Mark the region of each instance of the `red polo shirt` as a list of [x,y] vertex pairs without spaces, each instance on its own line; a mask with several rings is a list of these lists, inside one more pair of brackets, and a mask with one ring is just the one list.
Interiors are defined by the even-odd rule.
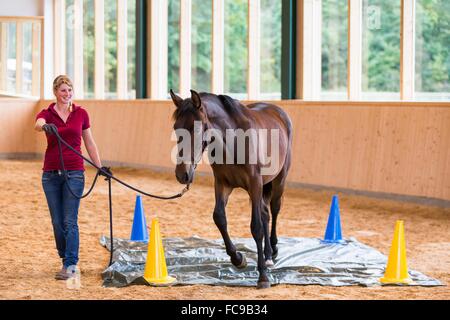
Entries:
[[[69,115],[65,123],[54,109],[55,103],[52,103],[48,108],[43,110],[37,114],[36,119],[41,118],[45,119],[46,123],[52,123],[57,126],[59,135],[71,146],[81,154],[81,144],[82,130],[90,128],[89,116],[86,110],[79,106],[73,105],[73,110]],[[43,171],[56,170],[60,170],[61,168],[58,146],[57,139],[55,135],[46,134],[47,138],[47,148],[45,154]],[[64,164],[66,170],[84,170],[84,163],[82,158],[76,154],[62,143],[61,142]]]

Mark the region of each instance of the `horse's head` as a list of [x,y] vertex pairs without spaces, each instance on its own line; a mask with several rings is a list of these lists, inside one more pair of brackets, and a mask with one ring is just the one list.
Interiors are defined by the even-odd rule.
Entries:
[[191,98],[183,99],[170,90],[171,97],[176,107],[176,109],[173,115],[174,123],[173,127],[178,140],[177,163],[175,170],[175,174],[178,181],[182,184],[190,184],[193,180],[195,168],[197,164],[200,160],[203,152],[206,146],[203,140],[203,133],[207,127],[207,116],[199,94],[191,89]]

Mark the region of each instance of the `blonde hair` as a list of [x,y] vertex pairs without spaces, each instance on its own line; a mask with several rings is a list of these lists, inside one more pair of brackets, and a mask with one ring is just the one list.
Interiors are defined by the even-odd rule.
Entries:
[[[58,88],[63,84],[65,84],[69,86],[73,91],[73,84],[69,77],[65,75],[60,75],[56,77],[53,82],[53,92],[55,93]],[[69,104],[69,110],[71,113],[73,109],[72,105],[72,101],[70,101]]]

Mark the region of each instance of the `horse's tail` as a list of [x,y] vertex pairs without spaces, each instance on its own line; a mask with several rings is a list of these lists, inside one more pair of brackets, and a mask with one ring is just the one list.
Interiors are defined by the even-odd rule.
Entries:
[[286,119],[288,135],[290,143],[292,143],[293,128],[291,119],[290,118],[286,113]]
[[293,129],[292,122],[289,116],[283,109],[279,108],[280,110],[280,115],[285,124],[289,142],[292,143]]

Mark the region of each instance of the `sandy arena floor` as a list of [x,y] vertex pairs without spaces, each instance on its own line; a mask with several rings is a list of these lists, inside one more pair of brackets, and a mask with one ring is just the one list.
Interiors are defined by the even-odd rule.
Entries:
[[[82,201],[79,215],[80,237],[80,266],[82,273],[82,290],[68,290],[64,281],[54,281],[54,273],[60,269],[60,261],[56,252],[49,214],[41,184],[41,161],[4,161],[0,162],[0,179],[3,191],[0,196],[0,274],[2,278],[0,285],[0,299],[201,299],[439,299],[450,300],[450,290],[449,286],[435,287],[335,287],[279,285],[263,290],[210,286],[179,286],[164,288],[137,286],[122,288],[103,288],[101,275],[109,260],[109,252],[99,244],[100,236],[109,232],[107,185],[102,179],[91,196]],[[446,284],[450,284],[450,209],[354,196],[340,195],[339,199],[344,237],[355,237],[360,241],[377,249],[388,255],[396,220],[403,219],[405,224],[408,264],[410,268],[424,273]],[[214,197],[211,177],[197,177],[189,192],[181,199],[166,201],[143,198],[144,208],[148,222],[155,214],[159,217],[162,237],[188,237],[194,235],[211,239],[220,239],[220,234],[212,220]],[[279,236],[290,237],[322,237],[326,226],[332,193],[291,189],[286,192],[279,220]],[[166,195],[177,193],[182,189],[171,173],[158,173],[138,169],[113,168],[114,174],[130,184],[150,192]],[[126,238],[130,236],[136,193],[113,182],[114,237]],[[244,191],[236,190],[230,198],[227,210],[230,233],[232,237],[250,237],[250,210],[248,197]],[[95,172],[88,169],[86,183],[89,187]]]

